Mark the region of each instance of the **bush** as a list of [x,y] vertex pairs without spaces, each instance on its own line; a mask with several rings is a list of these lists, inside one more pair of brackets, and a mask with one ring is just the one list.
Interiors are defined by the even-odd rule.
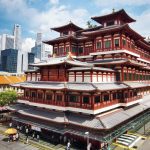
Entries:
[[10,90],[8,91],[0,92],[0,106],[4,106],[11,103],[16,101],[17,99],[17,95],[16,91],[11,90],[10,92]]

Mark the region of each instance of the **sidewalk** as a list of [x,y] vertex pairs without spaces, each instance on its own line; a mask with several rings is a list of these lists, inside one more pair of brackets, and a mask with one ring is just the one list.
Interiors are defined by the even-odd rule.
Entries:
[[[41,150],[65,150],[66,146],[60,144],[56,145],[46,142],[42,140],[39,140],[39,142],[35,140],[31,139],[33,138],[29,136],[29,140],[28,144],[40,149]],[[25,138],[26,140],[26,136],[24,134],[20,133],[20,140],[18,141],[25,143],[26,142]],[[4,132],[8,127],[1,125],[0,126],[0,134],[4,134]],[[70,148],[72,149],[70,150],[76,150],[74,149]]]

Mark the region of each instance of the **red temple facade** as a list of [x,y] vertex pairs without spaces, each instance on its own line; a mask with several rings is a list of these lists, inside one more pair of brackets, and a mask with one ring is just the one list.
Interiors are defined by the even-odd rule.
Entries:
[[[18,104],[10,109],[15,111],[14,119],[22,123],[25,118],[30,122],[36,120],[41,121],[43,125],[47,125],[53,127],[57,127],[62,135],[73,140],[85,142],[85,132],[89,130],[89,136],[91,145],[91,149],[101,148],[105,142],[101,140],[103,136],[107,134],[108,131],[112,131],[119,126],[132,119],[143,111],[141,109],[135,114],[129,115],[128,113],[133,110],[138,107],[143,107],[141,103],[144,96],[150,94],[150,45],[142,36],[132,29],[130,28],[129,24],[135,21],[124,10],[120,10],[107,15],[94,17],[91,18],[99,24],[98,26],[93,28],[83,29],[71,22],[69,24],[51,29],[60,33],[60,37],[43,42],[53,46],[53,57],[48,61],[32,64],[30,64],[38,69],[31,71],[26,71],[27,81],[23,83],[13,85],[24,90],[23,96],[18,99]],[[50,132],[55,132],[54,129]]]

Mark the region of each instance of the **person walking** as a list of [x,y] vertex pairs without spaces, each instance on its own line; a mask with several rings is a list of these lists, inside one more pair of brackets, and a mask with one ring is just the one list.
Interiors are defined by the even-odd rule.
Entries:
[[67,150],[70,150],[70,145],[71,147],[70,141],[68,141],[67,146]]

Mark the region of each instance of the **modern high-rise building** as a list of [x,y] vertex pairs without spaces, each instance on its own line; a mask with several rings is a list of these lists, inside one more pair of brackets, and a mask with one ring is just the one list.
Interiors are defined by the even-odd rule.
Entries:
[[34,57],[40,60],[44,60],[48,58],[47,55],[48,57],[47,53],[51,54],[52,53],[51,50],[51,46],[47,44],[43,43],[42,42],[42,33],[37,33],[37,35],[35,45],[32,49],[31,47],[31,52],[36,56]]
[[14,49],[9,49],[1,51],[1,56],[2,66],[2,70],[8,72],[12,73],[16,73],[17,72],[18,64],[18,60],[17,62],[18,58],[18,50]]
[[[35,63],[34,62],[34,54],[29,52],[28,53],[28,64]],[[28,65],[28,70],[33,70],[34,68],[35,67],[31,66]]]
[[41,45],[42,41],[42,33],[37,33],[37,35],[35,45]]
[[20,50],[21,50],[22,46],[21,35],[21,25],[15,24],[14,27],[13,33],[15,41],[14,39],[15,43],[15,44],[14,48]]
[[2,34],[1,39],[1,50],[10,49],[14,49],[15,45],[15,43],[14,45],[15,41],[14,36],[6,34]]

